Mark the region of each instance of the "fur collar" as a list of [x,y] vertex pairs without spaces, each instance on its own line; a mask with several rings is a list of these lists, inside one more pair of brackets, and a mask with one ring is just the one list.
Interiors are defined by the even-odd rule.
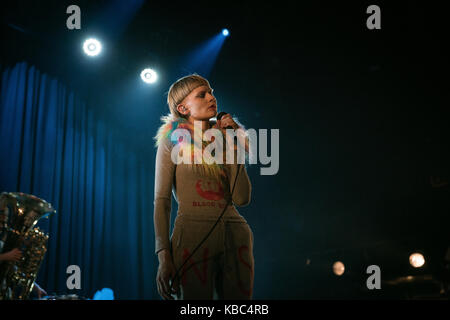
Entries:
[[[194,162],[194,126],[185,119],[183,118],[174,118],[171,114],[161,117],[163,124],[159,128],[155,137],[155,146],[158,147],[164,138],[168,138],[174,145],[180,142],[171,140],[171,136],[174,131],[175,130],[180,128],[189,130],[191,134],[191,141],[190,145],[184,144],[181,141],[181,154],[184,152],[190,152],[192,163]],[[213,163],[209,164],[204,162],[200,164],[192,164],[191,166],[203,175],[215,178],[223,184],[223,179],[226,178],[225,168],[224,164]],[[215,125],[217,121],[210,120],[211,127]],[[203,146],[207,146],[210,142],[206,141],[202,141]]]
[[[183,118],[175,118],[171,114],[161,117],[163,124],[159,128],[155,137],[155,147],[159,146],[163,138],[168,138],[170,141],[172,133],[177,129],[180,128],[189,130],[191,133],[191,137],[193,137],[194,130],[194,126],[185,119]],[[210,119],[210,125],[211,127],[215,125],[216,121]],[[173,145],[177,143],[176,141],[172,141]],[[191,143],[193,143],[193,139],[191,139]]]

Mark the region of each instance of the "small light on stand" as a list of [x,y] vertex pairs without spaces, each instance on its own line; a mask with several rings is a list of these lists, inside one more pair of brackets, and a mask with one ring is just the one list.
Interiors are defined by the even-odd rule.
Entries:
[[420,253],[414,253],[409,256],[409,261],[412,267],[416,268],[420,268],[421,267],[425,264],[425,260],[423,255]]

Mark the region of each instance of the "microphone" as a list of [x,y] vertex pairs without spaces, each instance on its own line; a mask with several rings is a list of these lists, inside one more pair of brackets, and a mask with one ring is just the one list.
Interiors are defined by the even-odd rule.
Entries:
[[[221,120],[222,117],[228,113],[222,111],[222,112],[219,113],[216,117],[217,120]],[[231,126],[227,126],[226,129],[233,129],[233,127]]]

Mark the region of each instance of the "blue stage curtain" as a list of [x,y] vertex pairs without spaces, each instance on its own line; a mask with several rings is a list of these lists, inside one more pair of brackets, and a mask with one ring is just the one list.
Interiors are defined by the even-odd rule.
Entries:
[[[121,137],[119,130],[110,126],[73,92],[57,80],[43,73],[24,61],[13,66],[2,66],[0,120],[0,145],[1,155],[0,178],[0,192],[22,192],[32,194],[51,203],[58,212],[47,219],[41,219],[37,225],[49,234],[48,250],[36,281],[50,294],[76,294],[91,299],[96,291],[106,287],[113,290],[116,299],[158,299],[155,282],[157,258],[154,252],[153,211],[153,180],[154,162],[146,160],[139,152],[133,151]],[[69,275],[66,271],[69,265],[78,265],[81,270],[81,290],[69,290],[65,284]],[[149,148],[153,147],[153,142],[149,142]]]

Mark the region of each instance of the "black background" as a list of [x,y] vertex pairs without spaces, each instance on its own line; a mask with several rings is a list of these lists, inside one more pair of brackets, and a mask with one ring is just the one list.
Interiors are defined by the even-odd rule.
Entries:
[[[2,66],[25,60],[63,81],[86,100],[95,111],[108,121],[111,127],[122,132],[124,141],[152,162],[155,150],[149,146],[159,124],[159,117],[168,112],[164,95],[173,81],[185,73],[178,61],[194,47],[227,26],[231,34],[224,44],[209,79],[213,87],[221,109],[236,115],[247,128],[280,129],[280,167],[277,176],[260,176],[258,164],[249,167],[253,188],[252,206],[241,209],[256,234],[255,256],[260,277],[270,279],[261,289],[275,297],[360,296],[365,284],[365,266],[377,263],[390,278],[413,272],[407,264],[407,257],[412,250],[424,250],[432,257],[427,271],[440,273],[449,241],[449,134],[448,89],[449,53],[445,46],[449,32],[445,9],[436,3],[403,1],[393,3],[310,1],[293,1],[216,3],[201,1],[190,3],[146,1],[128,21],[122,21],[120,12],[108,11],[109,1],[26,1],[2,2]],[[354,263],[353,284],[346,292],[314,292],[317,283],[333,283],[338,278],[322,276],[336,258]],[[81,41],[89,34],[99,35],[104,41],[104,56],[96,61],[87,59],[81,52]],[[149,63],[159,68],[161,80],[153,87],[144,86],[137,77],[142,67]],[[82,30],[67,30],[65,9],[71,4],[79,4],[82,14]],[[381,30],[368,30],[366,9],[372,3],[381,7]],[[298,282],[289,293],[282,291],[294,277]],[[445,182],[441,187],[433,186],[432,181]]]

